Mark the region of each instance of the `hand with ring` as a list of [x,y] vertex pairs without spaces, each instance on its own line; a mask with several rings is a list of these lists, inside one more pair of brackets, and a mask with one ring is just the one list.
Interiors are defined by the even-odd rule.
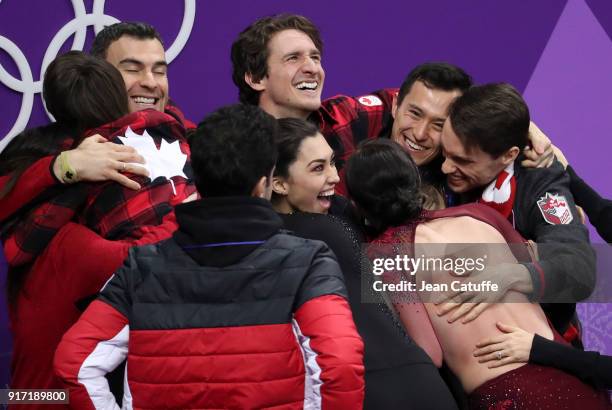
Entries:
[[[133,175],[148,176],[147,168],[140,166],[130,166],[128,171],[128,163],[144,164],[145,160],[133,147],[112,143],[97,134],[84,139],[76,148],[65,152],[67,156],[67,161],[78,177],[76,181],[114,181],[130,189],[140,189],[140,184],[123,173],[128,172]],[[53,166],[53,172],[61,181],[61,170],[60,163],[56,160]]]
[[494,368],[513,363],[523,363],[528,362],[532,345],[534,334],[527,332],[520,328],[508,325],[498,322],[496,325],[503,334],[485,339],[476,344],[476,349],[473,354],[477,357],[479,363],[488,363],[487,368]]

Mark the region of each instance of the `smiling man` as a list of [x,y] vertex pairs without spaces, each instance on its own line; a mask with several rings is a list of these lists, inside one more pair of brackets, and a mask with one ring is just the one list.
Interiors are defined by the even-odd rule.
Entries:
[[130,112],[134,112],[146,109],[153,109],[170,114],[190,129],[195,128],[195,124],[185,118],[183,114],[169,99],[168,65],[165,56],[165,52],[161,36],[153,26],[143,22],[121,22],[106,27],[96,35],[90,51],[92,55],[105,59],[119,70],[124,80],[129,99],[128,105]]
[[321,106],[321,94],[325,78],[325,73],[321,64],[321,58],[323,45],[317,28],[305,17],[287,14],[262,18],[258,20],[242,32],[232,46],[231,55],[233,66],[233,80],[239,90],[240,101],[247,104],[258,105],[265,111],[277,118],[284,118],[288,117],[305,119]]
[[[489,84],[469,89],[452,104],[441,134],[442,151],[445,157],[441,170],[446,174],[448,187],[456,193],[460,203],[477,201],[489,205],[511,221],[524,238],[538,243],[539,262],[510,266],[503,273],[511,276],[522,292],[541,302],[554,302],[543,307],[554,326],[568,341],[580,342],[577,322],[573,320],[575,312],[575,302],[587,298],[595,286],[595,259],[593,251],[589,245],[588,232],[580,221],[569,186],[569,179],[562,166],[556,161],[548,168],[525,168],[518,165],[522,149],[526,145],[530,119],[528,107],[518,92],[509,84]],[[465,291],[458,299],[476,302],[481,295]],[[447,303],[443,308],[443,312],[454,307]]]
[[91,54],[105,59],[117,68],[123,76],[128,94],[130,113],[150,108],[163,112],[168,100],[168,89],[167,66],[163,44],[159,33],[149,24],[137,22],[122,22],[105,27],[96,37],[92,45]]

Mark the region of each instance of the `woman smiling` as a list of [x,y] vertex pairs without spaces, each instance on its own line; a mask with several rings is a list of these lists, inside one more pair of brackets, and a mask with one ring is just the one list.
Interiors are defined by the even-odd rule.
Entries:
[[297,211],[327,214],[330,210],[334,196],[334,190],[339,178],[335,165],[334,153],[314,124],[298,119],[289,118],[279,120],[281,136],[277,144],[279,151],[279,156],[273,178],[273,192],[272,203],[277,212],[287,214]]

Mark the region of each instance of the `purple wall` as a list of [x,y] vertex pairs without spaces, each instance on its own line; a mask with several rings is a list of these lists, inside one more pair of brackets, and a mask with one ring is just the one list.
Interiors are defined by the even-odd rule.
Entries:
[[[612,168],[607,158],[612,148],[612,124],[609,120],[612,103],[612,7],[608,0],[543,0],[536,2],[473,0],[469,1],[441,0],[426,2],[399,0],[380,0],[374,3],[313,0],[309,2],[272,0],[216,2],[199,0],[196,5],[194,25],[187,43],[170,67],[170,94],[191,120],[198,121],[215,107],[237,101],[237,92],[231,80],[229,48],[237,33],[259,16],[281,12],[299,13],[308,16],[320,27],[325,42],[324,63],[327,74],[324,98],[339,93],[358,95],[377,88],[398,86],[411,67],[426,60],[446,60],[464,67],[478,82],[507,81],[523,91],[531,109],[533,118],[565,152],[580,174],[606,197],[612,197],[612,185],[608,181]],[[0,35],[15,43],[24,54],[33,72],[33,79],[38,81],[44,54],[54,35],[74,16],[73,5],[84,5],[87,12],[92,12],[94,1],[0,0]],[[184,6],[182,1],[109,0],[104,3],[104,12],[121,20],[145,20],[156,26],[170,47],[180,29]],[[587,336],[587,342],[612,354],[612,334],[609,305],[591,305],[581,310],[588,331],[591,316],[597,324]],[[21,106],[22,94],[0,84],[0,138],[12,128]],[[36,95],[29,125],[39,125],[47,121],[38,95]],[[0,65],[14,77],[20,78],[17,66],[5,51],[0,51]],[[86,50],[91,42],[93,30],[91,26],[87,29]],[[72,38],[64,46],[65,51],[71,46]]]

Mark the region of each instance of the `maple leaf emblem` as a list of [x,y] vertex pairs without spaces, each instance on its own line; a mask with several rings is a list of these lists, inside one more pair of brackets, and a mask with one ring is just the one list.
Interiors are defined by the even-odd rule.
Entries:
[[130,146],[136,149],[139,154],[145,159],[145,164],[134,164],[139,166],[143,166],[148,170],[151,181],[159,177],[164,177],[172,183],[173,190],[176,195],[174,184],[171,179],[174,176],[180,176],[187,178],[183,171],[187,158],[185,154],[181,152],[179,141],[169,143],[162,139],[160,149],[157,148],[153,139],[145,130],[142,135],[137,135],[129,126],[124,136],[118,137],[124,145]]

